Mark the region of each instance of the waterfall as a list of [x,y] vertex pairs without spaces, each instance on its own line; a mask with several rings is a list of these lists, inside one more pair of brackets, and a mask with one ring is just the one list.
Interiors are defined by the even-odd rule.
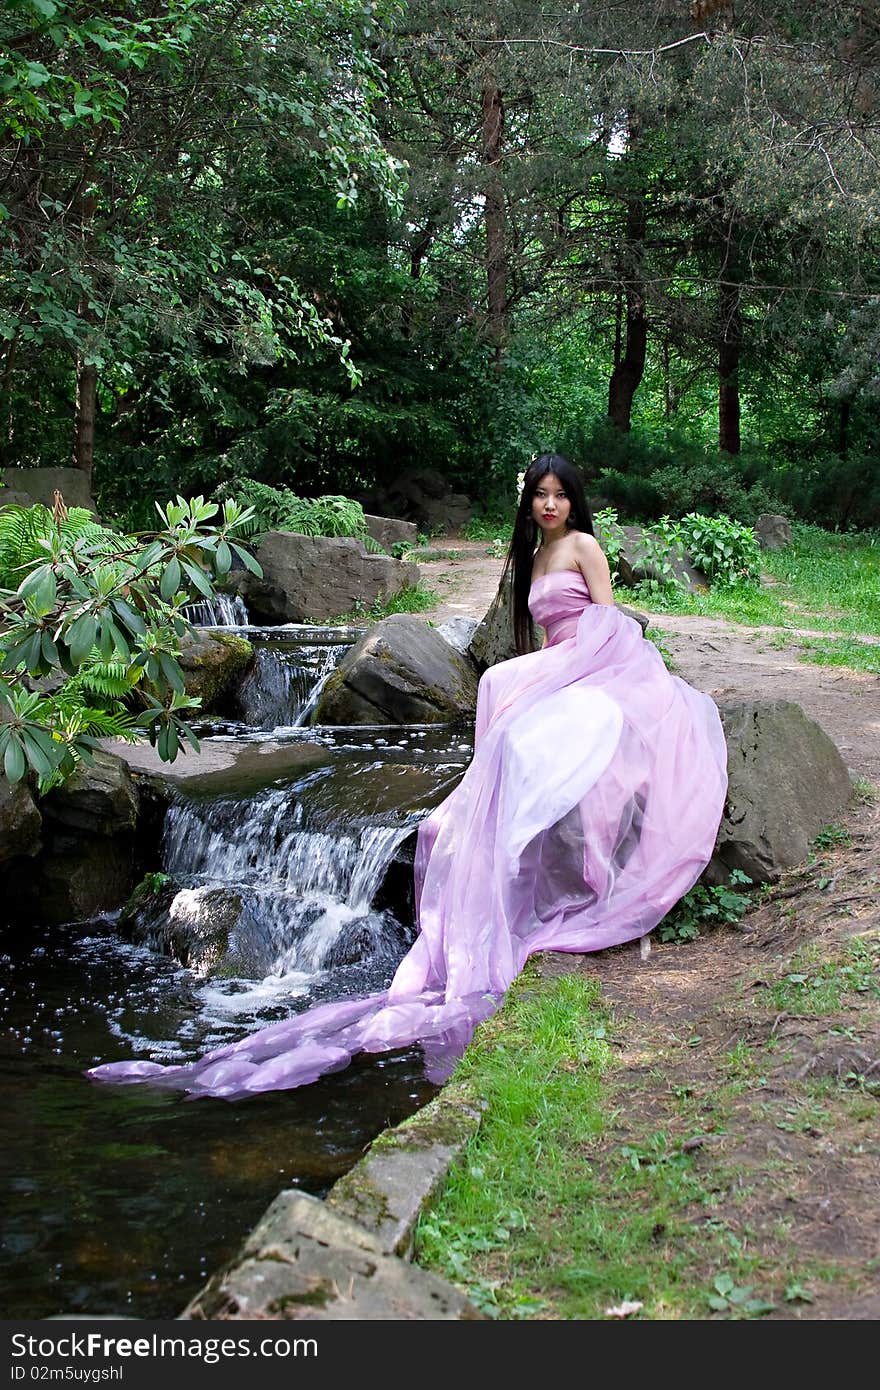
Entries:
[[307,826],[304,803],[287,788],[274,788],[246,801],[223,800],[176,805],[168,810],[164,835],[164,868],[179,887],[166,911],[178,927],[187,925],[197,932],[221,918],[228,931],[227,965],[248,975],[284,976],[295,970],[309,974],[337,965],[400,957],[404,931],[387,913],[372,912],[371,905],[398,846],[413,831],[414,819],[390,825],[349,824],[332,831]]
[[240,717],[253,728],[271,730],[280,727],[296,727],[305,725],[327,680],[351,642],[298,643],[294,646],[278,644],[257,647],[254,668],[241,684],[237,696]]
[[247,626],[249,622],[249,615],[244,601],[240,596],[218,593],[211,599],[206,599],[186,605],[182,611],[185,618],[196,626],[213,627],[231,627]]

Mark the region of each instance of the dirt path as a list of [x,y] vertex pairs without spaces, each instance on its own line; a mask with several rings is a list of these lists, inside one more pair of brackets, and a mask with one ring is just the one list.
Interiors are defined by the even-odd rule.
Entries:
[[[748,1252],[748,1283],[774,1319],[855,1320],[880,1318],[880,1235],[878,1101],[880,1097],[880,809],[865,791],[852,810],[845,839],[821,848],[764,895],[736,928],[718,928],[685,945],[653,944],[645,958],[636,945],[582,957],[550,954],[541,958],[541,972],[579,971],[598,977],[615,1011],[620,1065],[616,1070],[614,1120],[603,1142],[608,1163],[623,1145],[650,1147],[657,1135],[692,1156],[705,1196],[687,1216],[696,1261],[704,1251],[706,1289],[710,1294],[727,1252]],[[833,737],[852,773],[880,787],[880,677],[799,661],[795,632],[783,648],[771,646],[771,633],[720,620],[659,615],[650,620],[683,677],[717,698],[754,697],[795,701]],[[442,547],[459,555],[421,564],[423,576],[442,597],[427,617],[440,622],[456,613],[481,618],[494,594],[502,563],[485,543],[447,542]],[[707,1301],[706,1318],[744,1316],[734,1307],[713,1313]]]

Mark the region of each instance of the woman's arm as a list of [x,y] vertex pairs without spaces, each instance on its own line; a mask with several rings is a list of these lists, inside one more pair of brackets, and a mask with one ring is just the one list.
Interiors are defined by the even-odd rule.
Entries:
[[575,537],[575,557],[588,586],[593,603],[610,606],[614,604],[609,565],[602,549],[595,537],[581,531]]

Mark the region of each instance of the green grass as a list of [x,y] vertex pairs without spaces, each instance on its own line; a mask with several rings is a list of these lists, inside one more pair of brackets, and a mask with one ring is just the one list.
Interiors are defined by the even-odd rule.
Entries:
[[486,517],[474,517],[464,525],[460,532],[464,539],[475,541],[491,541],[497,540],[502,541],[505,547],[509,544],[513,530],[513,523],[510,515],[504,516],[497,515]]
[[[618,1068],[609,1044],[610,1023],[593,982],[573,975],[544,981],[528,970],[513,988],[503,1011],[483,1026],[456,1074],[487,1101],[482,1127],[448,1180],[437,1204],[422,1216],[417,1234],[417,1261],[459,1284],[485,1313],[498,1318],[603,1319],[609,1308],[634,1301],[642,1306],[640,1316],[659,1320],[704,1317],[748,1318],[762,1315],[773,1307],[754,1293],[755,1274],[764,1268],[726,1221],[716,1218],[717,1188],[731,1190],[731,1175],[702,1176],[697,1161],[698,1150],[664,1129],[639,1122],[639,1094],[615,1091]],[[706,1118],[689,1088],[681,1088],[676,1124],[686,1134],[705,1130]],[[617,1104],[638,1137],[616,1140]],[[662,1069],[642,1082],[648,1093],[669,1091]],[[731,1057],[731,1070],[742,1070],[743,1057]],[[725,1098],[723,1086],[713,1091],[713,1105]],[[739,1094],[743,1082],[731,1080],[730,1095]]]
[[814,664],[844,667],[869,673],[880,674],[880,644],[861,642],[851,637],[818,639],[814,638],[796,639],[799,659]]
[[337,616],[332,622],[340,624],[375,623],[395,613],[417,613],[433,607],[439,602],[439,595],[432,589],[419,582],[416,586],[407,586],[398,593],[387,600],[376,599],[371,605],[357,604],[350,612]]
[[[880,635],[880,536],[876,532],[845,535],[823,532],[819,527],[794,525],[792,545],[780,551],[762,553],[765,574],[774,582],[715,587],[700,593],[619,591],[622,602],[649,603],[653,611],[721,617],[746,625],[812,629],[853,634]],[[831,641],[805,649],[804,660],[826,661],[830,664],[855,665],[856,669],[875,670],[876,655],[865,645],[853,644],[849,647]]]
[[427,562],[432,561],[458,561],[464,557],[464,552],[459,549],[441,549],[429,547],[425,548],[414,547],[404,552],[402,559]]
[[832,956],[821,956],[816,945],[806,945],[793,956],[787,973],[769,987],[768,994],[775,1009],[797,1016],[837,1013],[854,994],[880,996],[880,943],[876,938],[854,937]]

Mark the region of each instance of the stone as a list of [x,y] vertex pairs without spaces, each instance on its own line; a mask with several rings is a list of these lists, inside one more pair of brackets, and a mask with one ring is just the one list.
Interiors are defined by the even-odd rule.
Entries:
[[838,821],[846,812],[851,795],[851,780],[840,753],[829,736],[792,701],[749,701],[719,704],[728,750],[729,787],[725,809],[713,857],[703,877],[710,883],[726,882],[732,869],[740,869],[756,884],[776,881],[784,870],[800,863],[807,857],[811,841],[825,825]]
[[10,493],[0,488],[0,506],[14,500],[20,504],[29,505],[39,503],[49,508],[53,507],[55,490],[60,491],[67,508],[79,507],[91,510],[97,517],[97,510],[91,494],[88,475],[82,470],[71,467],[54,468],[8,468],[2,471],[3,480]]
[[202,699],[201,714],[216,710],[231,693],[236,682],[252,665],[254,657],[253,647],[247,639],[237,634],[208,629],[195,629],[181,638],[179,662],[183,673],[186,695]]
[[378,495],[379,506],[391,516],[400,517],[415,523],[419,530],[429,534],[448,534],[459,531],[471,518],[473,510],[469,497],[454,493],[447,479],[436,470],[428,468],[413,468],[402,472],[387,489]]
[[417,543],[418,529],[414,522],[392,517],[383,517],[365,514],[366,531],[385,551],[390,553],[394,545],[403,545],[415,547]]
[[42,802],[43,819],[57,825],[99,836],[113,836],[121,832],[134,831],[138,825],[139,805],[138,792],[128,767],[123,760],[103,751],[94,753],[94,764],[82,763],[63,785],[49,792]]
[[10,784],[5,776],[0,775],[0,864],[23,857],[30,858],[40,851],[42,840],[42,819],[26,781]]
[[480,625],[478,619],[462,615],[455,615],[439,626],[436,630],[440,636],[458,651],[463,654],[467,652],[477,629]]
[[118,930],[132,941],[169,956],[201,979],[216,973],[238,974],[257,978],[268,971],[272,961],[257,960],[230,949],[241,923],[244,905],[240,894],[226,885],[201,885],[191,888],[155,880],[155,876],[149,874],[135,889],[122,908],[118,921]]
[[217,1274],[180,1315],[186,1320],[471,1320],[485,1317],[459,1291],[432,1274],[384,1251],[380,1241],[368,1230],[307,1193],[291,1190],[280,1193],[252,1232],[228,1269]]
[[287,532],[272,531],[263,536],[256,549],[256,557],[263,570],[262,579],[248,573],[236,574],[235,581],[247,604],[252,621],[271,624],[328,620],[352,611],[356,605],[368,606],[376,600],[386,601],[408,587],[418,584],[418,566],[386,555],[371,555],[361,542],[352,538],[309,537]]
[[85,920],[120,907],[130,894],[133,882],[143,869],[136,856],[140,850],[132,836],[115,838],[55,833],[49,839],[35,871],[38,876],[37,888],[40,920],[49,925]]
[[[509,576],[502,579],[492,603],[474,633],[468,649],[470,655],[480,669],[484,670],[516,655],[512,615],[512,584]],[[539,643],[542,639],[541,629],[536,629]]]
[[448,1087],[424,1108],[401,1124],[379,1136],[365,1156],[332,1187],[325,1205],[365,1227],[376,1239],[385,1252],[407,1257],[411,1252],[417,1219],[440,1189],[447,1174],[479,1129],[484,1104],[461,1083]]
[[346,724],[390,723],[395,724],[449,722],[474,716],[478,678],[473,665],[421,619],[413,615],[397,614],[380,621],[350,649],[326,684],[315,711],[315,723]]
[[774,514],[763,514],[756,519],[753,530],[762,548],[770,550],[776,550],[784,548],[791,543],[792,536],[790,523],[787,517]]
[[[624,542],[617,560],[617,570],[620,583],[628,589],[644,581],[655,580],[662,583],[668,577],[650,557],[650,540],[646,543],[645,528],[635,525],[621,526]],[[674,553],[668,558],[672,573],[686,591],[701,591],[708,587],[706,576],[694,566],[686,555]]]
[[93,766],[83,763],[69,779],[42,799],[44,849],[35,868],[40,915],[44,922],[53,923],[84,919],[122,906],[149,860],[157,855],[161,812],[150,797],[143,798],[124,760],[98,750]]

